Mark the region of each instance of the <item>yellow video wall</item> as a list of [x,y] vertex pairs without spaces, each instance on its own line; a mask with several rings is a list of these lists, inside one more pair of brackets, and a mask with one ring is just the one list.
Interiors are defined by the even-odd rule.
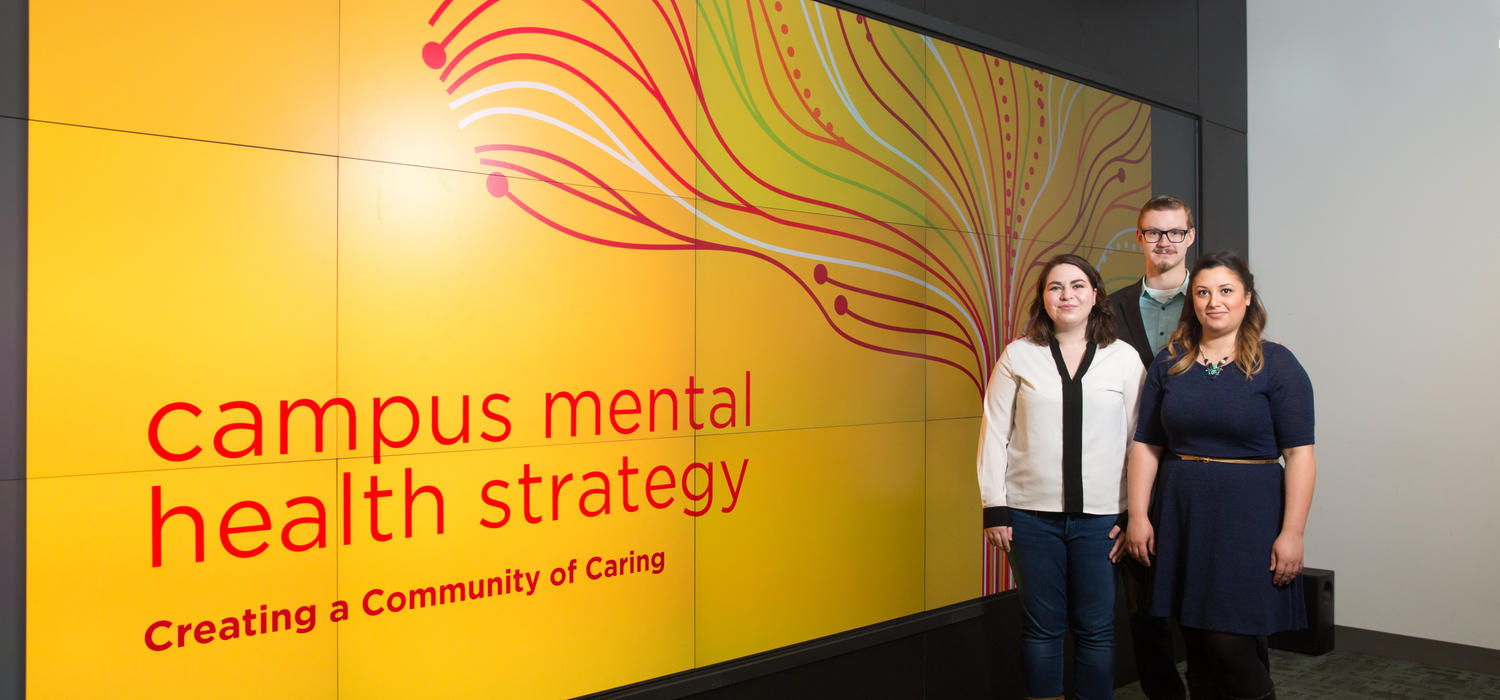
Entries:
[[33,697],[566,697],[671,674],[965,600],[1008,585],[1003,565],[983,552],[974,464],[983,381],[1006,339],[1019,333],[1039,262],[1066,251],[1100,262],[1107,278],[1133,274],[1134,209],[1150,195],[1150,110],[1143,104],[812,1],[342,0],[114,3],[30,4],[26,686]]

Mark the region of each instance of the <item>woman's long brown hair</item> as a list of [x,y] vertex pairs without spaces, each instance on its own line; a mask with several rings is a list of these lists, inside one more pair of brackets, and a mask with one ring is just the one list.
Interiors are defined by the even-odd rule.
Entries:
[[1200,347],[1203,331],[1192,301],[1194,290],[1191,282],[1204,270],[1222,267],[1227,268],[1237,276],[1242,284],[1244,293],[1250,295],[1250,301],[1238,330],[1234,365],[1249,379],[1264,368],[1264,358],[1262,350],[1262,333],[1267,320],[1267,314],[1254,285],[1254,278],[1245,260],[1232,251],[1219,251],[1199,257],[1191,269],[1187,303],[1183,307],[1181,319],[1168,344],[1169,354],[1175,361],[1169,368],[1170,374],[1182,374],[1192,367],[1201,351]]
[[1085,258],[1072,254],[1061,254],[1048,261],[1039,276],[1036,292],[1029,310],[1030,315],[1024,336],[1038,345],[1049,345],[1056,335],[1051,317],[1045,311],[1044,297],[1048,276],[1055,267],[1062,264],[1072,265],[1083,271],[1095,293],[1094,305],[1087,320],[1086,339],[1100,347],[1108,345],[1116,339],[1116,330],[1114,316],[1107,297],[1104,292],[1102,278],[1096,269]]

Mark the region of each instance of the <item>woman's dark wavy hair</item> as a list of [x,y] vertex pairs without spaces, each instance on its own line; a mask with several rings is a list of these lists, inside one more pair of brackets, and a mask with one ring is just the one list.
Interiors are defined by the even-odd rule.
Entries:
[[1086,333],[1087,340],[1102,347],[1116,340],[1115,320],[1103,288],[1102,278],[1096,269],[1085,259],[1073,254],[1061,254],[1048,261],[1039,275],[1036,289],[1030,308],[1025,337],[1036,344],[1048,345],[1055,339],[1055,331],[1052,319],[1045,311],[1044,296],[1049,274],[1056,266],[1064,264],[1073,265],[1084,272],[1095,293],[1094,305],[1088,318]]
[[1202,271],[1220,267],[1227,268],[1239,278],[1244,292],[1250,295],[1250,301],[1238,331],[1234,365],[1239,368],[1248,380],[1264,368],[1264,357],[1261,344],[1263,331],[1267,321],[1267,313],[1255,288],[1254,277],[1243,257],[1232,251],[1218,251],[1201,256],[1191,268],[1189,279],[1188,301],[1184,304],[1179,324],[1168,343],[1169,354],[1174,361],[1169,370],[1171,374],[1181,374],[1193,366],[1199,356],[1203,330],[1192,302],[1194,291],[1192,282]]

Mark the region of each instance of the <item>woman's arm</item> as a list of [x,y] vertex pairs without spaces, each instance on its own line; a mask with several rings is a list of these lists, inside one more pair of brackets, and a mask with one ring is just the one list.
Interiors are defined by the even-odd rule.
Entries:
[[1128,505],[1134,516],[1130,518],[1127,526],[1126,547],[1131,556],[1144,565],[1150,566],[1150,556],[1155,554],[1154,531],[1148,517],[1152,489],[1164,447],[1135,441],[1131,446],[1127,471]]
[[984,536],[989,542],[1005,551],[1010,551],[1011,531],[1006,496],[1005,478],[1008,467],[1008,451],[1018,385],[1011,363],[1012,348],[1007,347],[997,362],[986,388],[977,461],[980,492],[983,509]]
[[1316,464],[1313,445],[1306,445],[1282,450],[1285,461],[1285,506],[1281,531],[1272,547],[1270,569],[1273,573],[1273,584],[1280,586],[1289,583],[1302,572],[1304,548],[1303,537],[1314,489],[1316,474]]

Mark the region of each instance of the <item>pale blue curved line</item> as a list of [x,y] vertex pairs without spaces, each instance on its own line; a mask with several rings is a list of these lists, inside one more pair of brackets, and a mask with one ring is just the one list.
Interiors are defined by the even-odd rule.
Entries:
[[[1054,137],[1052,127],[1048,127],[1048,161],[1043,182],[1033,197],[1033,206],[1028,210],[1017,239],[1024,239],[1030,220],[1036,209],[1035,204],[1049,184],[1054,173],[1058,155],[1061,151],[1059,142],[1066,132],[1066,125],[1070,118],[1073,105],[1084,87],[1079,85],[1069,100],[1060,125],[1056,119],[1050,120],[1056,127],[1056,133]],[[1049,75],[1047,86],[1047,105],[1054,105],[1052,97],[1053,76]],[[1011,293],[1014,297],[1017,278],[1012,275],[1011,286]],[[1012,264],[1018,266],[1019,246],[1017,246]],[[1066,92],[1067,81],[1065,81],[1062,90]]]
[[1111,252],[1111,247],[1119,240],[1122,235],[1135,233],[1136,227],[1130,227],[1122,229],[1114,234],[1105,244],[1101,250],[1101,254],[1099,259],[1098,266],[1102,267]]
[[[922,280],[902,272],[867,263],[793,250],[760,241],[733,230],[709,216],[668,188],[622,144],[619,153],[597,139],[574,126],[549,115],[518,107],[493,107],[474,112],[460,121],[461,129],[479,119],[489,116],[515,116],[534,119],[561,129],[588,143],[628,167],[697,218],[734,239],[762,249],[800,258],[861,269],[888,275],[913,283],[937,295],[956,309],[965,319],[977,338],[979,332],[975,321],[960,304],[945,292]],[[550,86],[547,92],[561,96],[583,112],[617,144],[621,143],[612,131],[588,108],[565,92]],[[510,88],[498,88],[494,92]]]
[[[953,77],[945,62],[940,56],[932,39],[924,35],[923,42],[937,62],[949,84],[958,103],[960,112],[963,116],[969,131],[976,160],[980,168],[984,194],[989,195],[991,182],[979,146],[979,140],[965,103]],[[990,222],[990,230],[993,235],[998,231],[995,215],[994,200],[986,195],[986,207]]]
[[[1083,85],[1079,85],[1075,90],[1064,112],[1062,121],[1057,126],[1056,135],[1049,133],[1048,146],[1048,167],[1042,184],[1033,196],[1033,203],[1040,198],[1049,185],[1055,170],[1057,160],[1062,151],[1060,142],[1065,137],[1067,124],[1070,119],[1072,109],[1083,89]],[[1028,210],[1026,218],[1023,222],[1023,233],[1036,210],[1034,206]],[[1048,86],[1049,106],[1051,103],[1051,93],[1052,77],[1049,75]],[[1066,80],[1061,91],[1066,92]]]
[[[975,156],[981,170],[981,191],[986,195],[990,192],[989,178],[982,154],[979,150],[979,141],[965,103],[947,66],[937,51],[934,43],[931,38],[924,35],[921,39],[942,70],[949,83],[968,128],[975,152]],[[977,254],[980,248],[975,232],[968,232],[976,254],[976,258],[984,268],[981,273],[988,280],[991,271],[988,260]],[[997,233],[993,200],[987,196],[985,206],[988,214],[991,234]],[[994,316],[992,305],[985,304],[985,310],[992,327],[996,327],[997,320]]]
[[[807,23],[809,34],[825,73],[829,79],[838,98],[864,132],[880,145],[917,170],[947,199],[953,209],[961,218],[966,228],[973,228],[951,194],[923,167],[902,152],[874,133],[872,129],[854,104],[846,89],[833,57],[832,43],[828,36],[820,12],[816,29],[807,10],[808,2],[804,1],[802,7],[804,18]],[[821,34],[823,41],[818,41]]]

